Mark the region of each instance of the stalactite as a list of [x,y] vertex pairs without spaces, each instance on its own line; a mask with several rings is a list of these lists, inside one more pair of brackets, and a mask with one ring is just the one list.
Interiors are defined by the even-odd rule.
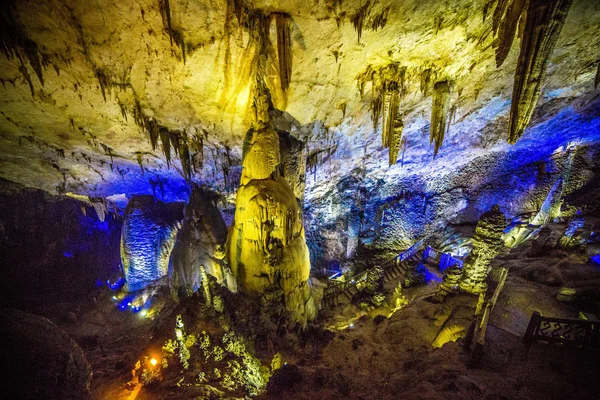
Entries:
[[351,21],[358,35],[358,42],[360,42],[365,21],[369,13],[370,9],[372,5],[371,0],[367,0],[367,2],[351,17]]
[[185,63],[186,59],[186,47],[184,39],[182,34],[180,31],[173,29],[171,17],[170,0],[159,0],[159,7],[163,23],[163,26],[169,36],[170,40],[171,50],[172,55],[174,55],[173,48],[173,43],[181,49],[183,62]]
[[497,68],[501,66],[509,53],[520,19],[526,8],[529,0],[499,0],[499,1],[494,13],[492,32],[496,38],[493,44],[495,51]]
[[[27,59],[43,87],[44,84],[42,67],[46,67],[49,62],[48,58],[45,54],[41,53],[37,44],[29,38],[28,34],[24,26],[20,21],[16,12],[16,0],[6,0],[1,2],[0,7],[0,49],[8,59],[12,59],[16,58],[24,65],[23,57]],[[30,78],[26,78],[33,94],[33,86]]]
[[281,87],[284,93],[287,91],[291,80],[292,72],[292,55],[290,29],[290,16],[282,13],[275,13],[277,33],[277,44],[279,67],[279,71]]
[[106,101],[106,91],[108,90],[110,95],[110,87],[111,89],[110,83],[111,85],[110,80],[106,73],[101,69],[95,66],[93,68],[94,70],[94,74],[99,84],[103,97],[104,101]]
[[[396,115],[394,119],[393,128],[391,133],[388,138],[389,156],[389,164],[390,166],[395,164],[397,160],[399,151],[402,143],[402,134],[404,126],[403,121],[400,115]],[[404,159],[404,152],[403,157]]]
[[427,96],[428,94],[430,84],[431,80],[432,71],[431,68],[426,68],[428,69],[423,70],[420,75],[420,90],[423,96]]
[[380,29],[383,29],[387,23],[388,13],[389,15],[390,6],[389,6],[379,14],[374,17],[372,21],[370,26],[373,31],[376,31]]
[[31,78],[26,67],[22,64],[19,68],[19,70],[23,76],[24,80],[28,83],[32,97],[33,98],[35,93],[33,84],[31,80]]
[[390,166],[396,162],[400,145],[402,134],[403,124],[402,120],[398,114],[401,99],[405,96],[407,91],[406,84],[406,74],[407,68],[395,62],[376,69],[369,65],[362,73],[357,76],[358,87],[362,94],[364,94],[364,87],[367,81],[372,81],[372,89],[371,108],[374,130],[376,130],[381,116],[382,118],[382,146],[389,149],[389,160]]
[[449,81],[445,80],[434,83],[432,102],[432,108],[430,130],[430,144],[434,143],[434,157],[436,156],[443,142],[446,126],[447,117],[449,112],[450,100],[452,89],[452,85]]
[[143,158],[143,154],[140,152],[136,152],[136,157],[138,164],[140,167],[142,174],[143,175],[144,175]]
[[521,49],[515,74],[509,124],[508,142],[512,144],[522,135],[530,120],[538,100],[545,77],[547,65],[573,0],[530,0],[524,31],[521,38]]
[[170,134],[169,130],[165,127],[160,126],[162,127],[159,128],[159,133],[162,146],[165,157],[167,162],[167,166],[169,166],[171,157],[170,144]]

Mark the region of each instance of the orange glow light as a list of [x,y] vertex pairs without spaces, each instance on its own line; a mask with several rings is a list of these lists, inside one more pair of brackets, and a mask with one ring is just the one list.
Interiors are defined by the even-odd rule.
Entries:
[[150,361],[150,363],[154,366],[156,366],[158,361],[154,358],[153,357]]

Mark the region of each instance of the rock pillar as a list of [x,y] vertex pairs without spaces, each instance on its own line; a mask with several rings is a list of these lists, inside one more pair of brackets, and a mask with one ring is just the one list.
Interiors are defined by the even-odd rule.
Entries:
[[506,218],[497,205],[493,205],[491,210],[483,214],[479,220],[476,229],[475,234],[472,238],[473,249],[465,261],[463,269],[463,274],[460,283],[460,289],[467,292],[475,294],[484,293],[487,289],[486,279],[489,272],[489,266],[490,262],[498,253],[503,244],[502,239],[502,235],[506,225]]

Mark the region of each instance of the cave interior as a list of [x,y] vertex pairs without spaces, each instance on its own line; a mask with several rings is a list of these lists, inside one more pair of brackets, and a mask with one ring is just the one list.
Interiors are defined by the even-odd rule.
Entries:
[[596,0],[93,0],[3,0],[0,8],[0,261],[4,275],[0,282],[0,390],[4,399],[135,400],[174,399],[599,399],[600,356],[600,2]]

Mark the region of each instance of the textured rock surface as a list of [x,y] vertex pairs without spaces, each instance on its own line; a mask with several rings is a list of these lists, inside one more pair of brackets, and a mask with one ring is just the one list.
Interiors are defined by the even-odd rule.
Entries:
[[227,228],[219,211],[215,204],[218,199],[215,193],[200,187],[193,188],[188,204],[184,207],[184,218],[181,228],[177,234],[174,247],[171,255],[172,281],[176,290],[183,287],[185,291],[197,291],[201,285],[202,276],[200,267],[204,266],[207,273],[215,277],[219,283],[231,289],[235,289],[235,282],[231,273],[225,262],[225,246],[227,238]]
[[0,370],[5,380],[3,387],[0,391],[4,398],[19,399],[38,399],[42,398],[52,400],[72,399],[78,400],[91,398],[89,388],[92,376],[92,371],[80,347],[61,329],[45,318],[12,309],[0,309],[0,348],[2,356],[2,366]]
[[282,289],[286,309],[291,315],[291,319],[305,325],[307,320],[314,318],[316,311],[308,282],[310,271],[310,260],[304,234],[302,211],[295,195],[288,183],[279,173],[281,161],[279,135],[269,126],[248,132],[245,144],[241,185],[236,197],[236,209],[234,223],[231,227],[228,239],[228,254],[230,266],[239,288],[243,292],[257,297],[273,288]]
[[71,301],[86,295],[96,287],[98,282],[102,283],[119,273],[119,241],[121,229],[121,220],[114,212],[102,211],[105,221],[101,221],[89,200],[85,202],[66,196],[54,196],[39,190],[27,188],[0,179],[0,267],[5,277],[0,282],[0,305],[4,307],[21,307],[25,304],[31,305],[57,301]]
[[[8,44],[22,47],[24,65],[15,57],[0,57],[2,154],[1,174],[9,179],[51,191],[64,190],[103,196],[125,193],[151,193],[151,180],[169,180],[165,193],[169,199],[186,198],[179,159],[168,170],[165,156],[152,148],[148,135],[135,122],[144,116],[171,130],[187,131],[191,142],[204,144],[190,149],[198,170],[194,179],[201,181],[216,178],[215,186],[226,187],[234,170],[227,162],[228,154],[238,154],[247,125],[248,87],[247,63],[254,50],[248,27],[240,27],[232,2],[169,0],[169,19],[159,1],[141,0],[125,4],[111,0],[95,2],[47,0],[11,0],[2,6],[9,11],[17,31],[26,35],[30,57],[26,54],[24,40],[18,41],[10,31]],[[456,88],[451,107],[455,107],[450,136],[446,133],[447,149],[453,148],[456,137],[474,144],[472,134],[506,115],[518,50],[514,45],[500,69],[495,66],[493,7],[488,0],[453,0],[448,2],[382,1],[366,6],[360,1],[305,3],[286,0],[246,2],[267,15],[273,12],[290,18],[277,18],[271,25],[270,45],[274,54],[279,50],[276,26],[289,24],[291,47],[283,58],[292,60],[293,69],[283,68],[290,75],[285,110],[303,125],[318,121],[331,129],[344,130],[340,146],[356,150],[356,156],[342,162],[368,160],[371,153],[380,152],[381,140],[370,128],[369,84],[361,98],[355,80],[367,65],[380,66],[394,61],[406,68],[406,96],[400,106],[408,139],[407,159],[420,160],[418,147],[426,142],[420,131],[430,118],[432,82],[453,79]],[[598,3],[592,0],[581,0],[572,5],[550,60],[542,104],[558,97],[568,102],[592,91],[598,51],[594,40],[600,22]],[[276,70],[282,68],[276,57],[270,57],[267,67]],[[453,126],[467,116],[470,123],[463,128]],[[507,124],[502,124],[500,137],[507,138]],[[484,111],[498,102],[500,106],[492,113]],[[366,154],[358,155],[366,145],[370,147]]]
[[167,204],[156,200],[151,196],[133,196],[125,211],[121,239],[121,261],[126,283],[126,288],[133,291],[141,289],[150,283],[168,275],[170,257],[177,233],[181,226],[183,203],[171,203]]
[[498,253],[503,244],[502,237],[503,232],[506,226],[506,219],[503,213],[499,211],[499,207],[495,204],[490,210],[482,215],[478,222],[472,241],[473,248],[471,252],[464,262],[463,273],[460,283],[460,288],[471,293],[483,293],[487,288],[486,279],[490,269],[490,262]]

